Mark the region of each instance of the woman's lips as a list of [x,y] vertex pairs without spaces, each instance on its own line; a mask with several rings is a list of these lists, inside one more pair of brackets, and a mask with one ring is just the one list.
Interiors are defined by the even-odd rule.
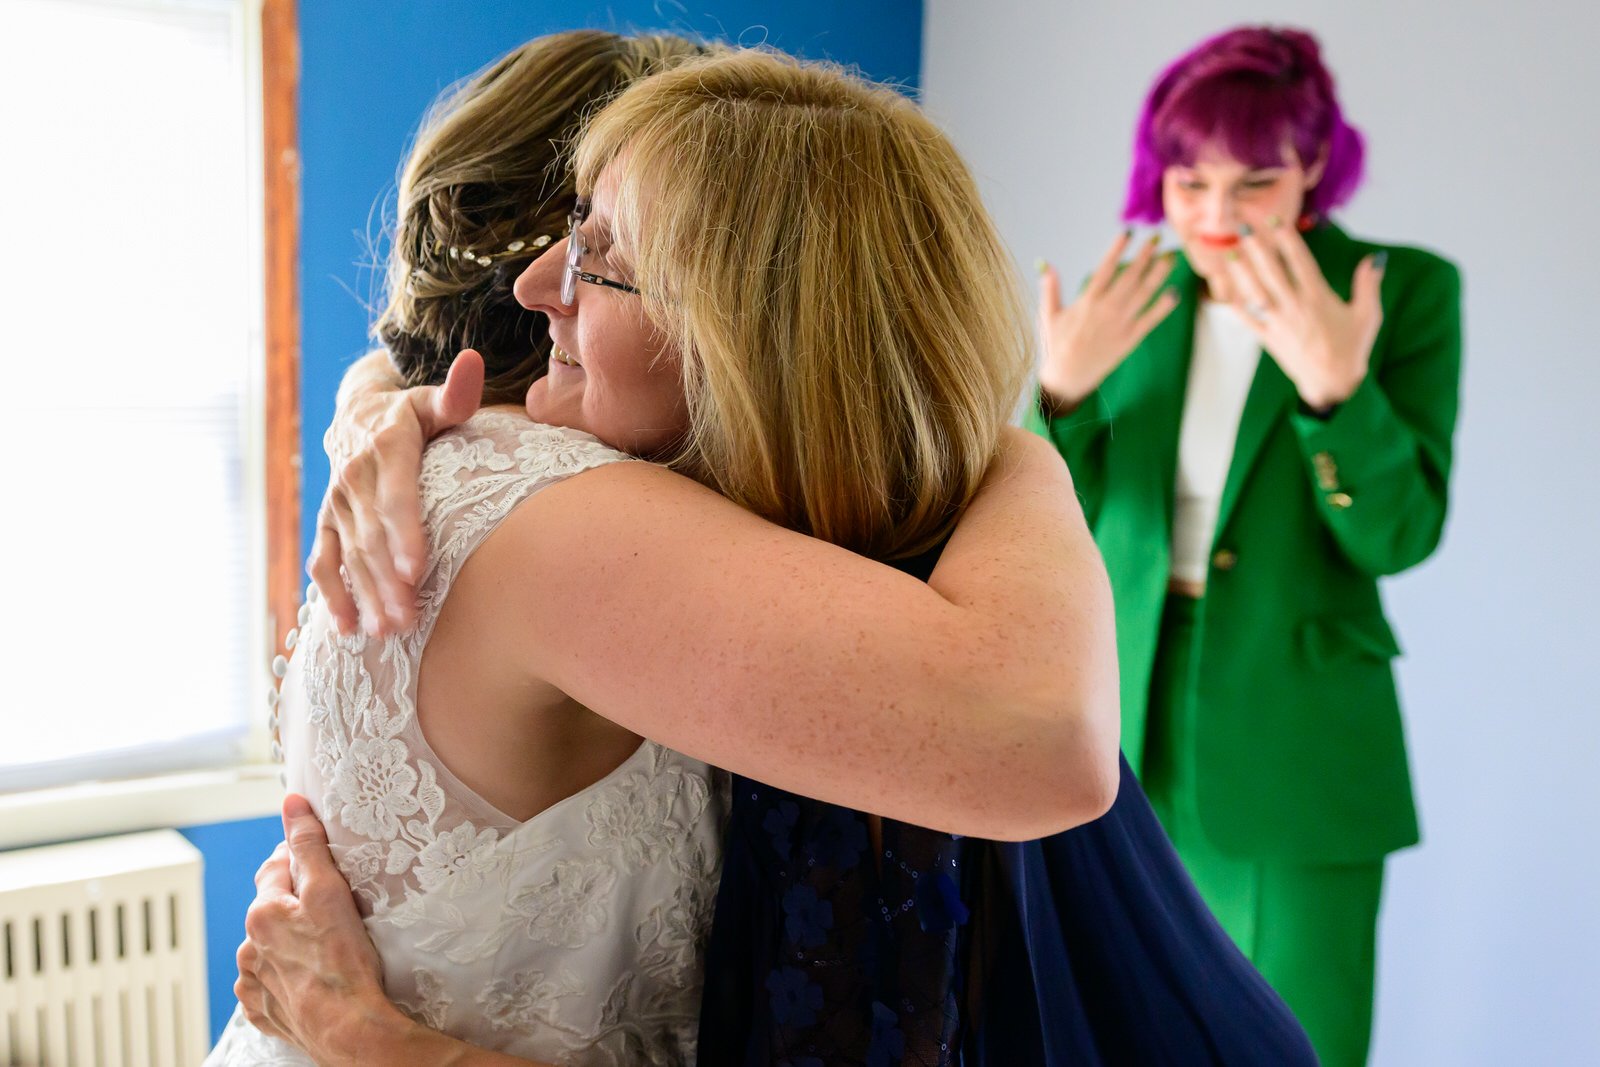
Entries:
[[1197,239],[1205,247],[1216,249],[1225,249],[1234,247],[1240,242],[1237,234],[1217,235],[1199,234]]

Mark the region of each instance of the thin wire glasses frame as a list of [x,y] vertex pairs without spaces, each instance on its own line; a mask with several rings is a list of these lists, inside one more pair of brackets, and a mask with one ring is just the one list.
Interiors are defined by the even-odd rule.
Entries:
[[598,286],[613,288],[627,293],[639,295],[638,289],[626,283],[584,271],[582,267],[583,258],[589,251],[583,240],[579,227],[589,213],[590,205],[586,198],[578,198],[568,218],[568,244],[565,268],[561,283],[560,298],[565,306],[574,306],[576,302],[576,286],[579,281]]

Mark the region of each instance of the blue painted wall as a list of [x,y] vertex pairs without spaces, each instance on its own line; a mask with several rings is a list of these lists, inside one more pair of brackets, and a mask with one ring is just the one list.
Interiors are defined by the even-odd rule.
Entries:
[[283,837],[280,818],[273,817],[183,828],[179,832],[203,853],[207,963],[212,1041],[217,1038],[236,1004],[232,989],[236,974],[236,952],[244,937],[244,914],[254,895],[254,873]]
[[[558,3],[525,0],[302,0],[300,133],[303,168],[302,262],[301,267],[304,498],[303,547],[308,548],[327,473],[320,442],[344,368],[367,349],[368,307],[379,299],[380,274],[370,265],[368,234],[375,241],[380,225],[375,205],[392,191],[403,153],[423,111],[441,90],[534,35],[586,27],[619,31],[662,30],[750,44],[765,43],[808,58],[825,58],[856,66],[870,77],[915,88],[919,85],[923,0],[753,2],[749,0],[624,0]],[[243,912],[254,895],[253,874],[282,836],[278,818],[195,826],[182,831],[205,855],[206,917],[213,1038],[233,1011],[234,954],[243,936]]]

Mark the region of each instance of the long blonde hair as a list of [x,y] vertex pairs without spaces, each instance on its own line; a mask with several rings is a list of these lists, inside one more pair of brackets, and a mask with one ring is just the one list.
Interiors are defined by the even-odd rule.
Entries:
[[625,85],[706,50],[704,45],[669,35],[628,37],[584,29],[529,40],[441,96],[426,115],[399,182],[397,216],[389,254],[386,306],[372,327],[373,340],[387,348],[407,385],[439,383],[458,349],[472,345],[484,355],[487,366],[485,402],[521,402],[529,384],[546,370],[550,344],[544,315],[519,308],[510,291],[517,276],[550,242],[562,238],[576,195],[568,156],[583,122]]
[[899,92],[858,79],[833,65],[799,61],[763,50],[741,50],[687,63],[631,86],[594,119],[578,144],[575,165],[580,193],[592,189],[603,168],[617,162],[614,247],[636,274],[650,319],[682,352],[690,431],[676,465],[759,515],[879,559],[914,554],[941,540],[977,489],[1030,372],[1032,335],[1016,273],[965,165],[945,135]]

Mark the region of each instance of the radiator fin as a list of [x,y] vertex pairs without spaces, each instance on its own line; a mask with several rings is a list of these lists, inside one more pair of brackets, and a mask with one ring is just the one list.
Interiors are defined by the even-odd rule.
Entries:
[[58,1067],[194,1067],[206,1053],[208,1008],[203,940],[201,861],[198,851],[173,830],[0,853],[0,1053],[6,1063]]

